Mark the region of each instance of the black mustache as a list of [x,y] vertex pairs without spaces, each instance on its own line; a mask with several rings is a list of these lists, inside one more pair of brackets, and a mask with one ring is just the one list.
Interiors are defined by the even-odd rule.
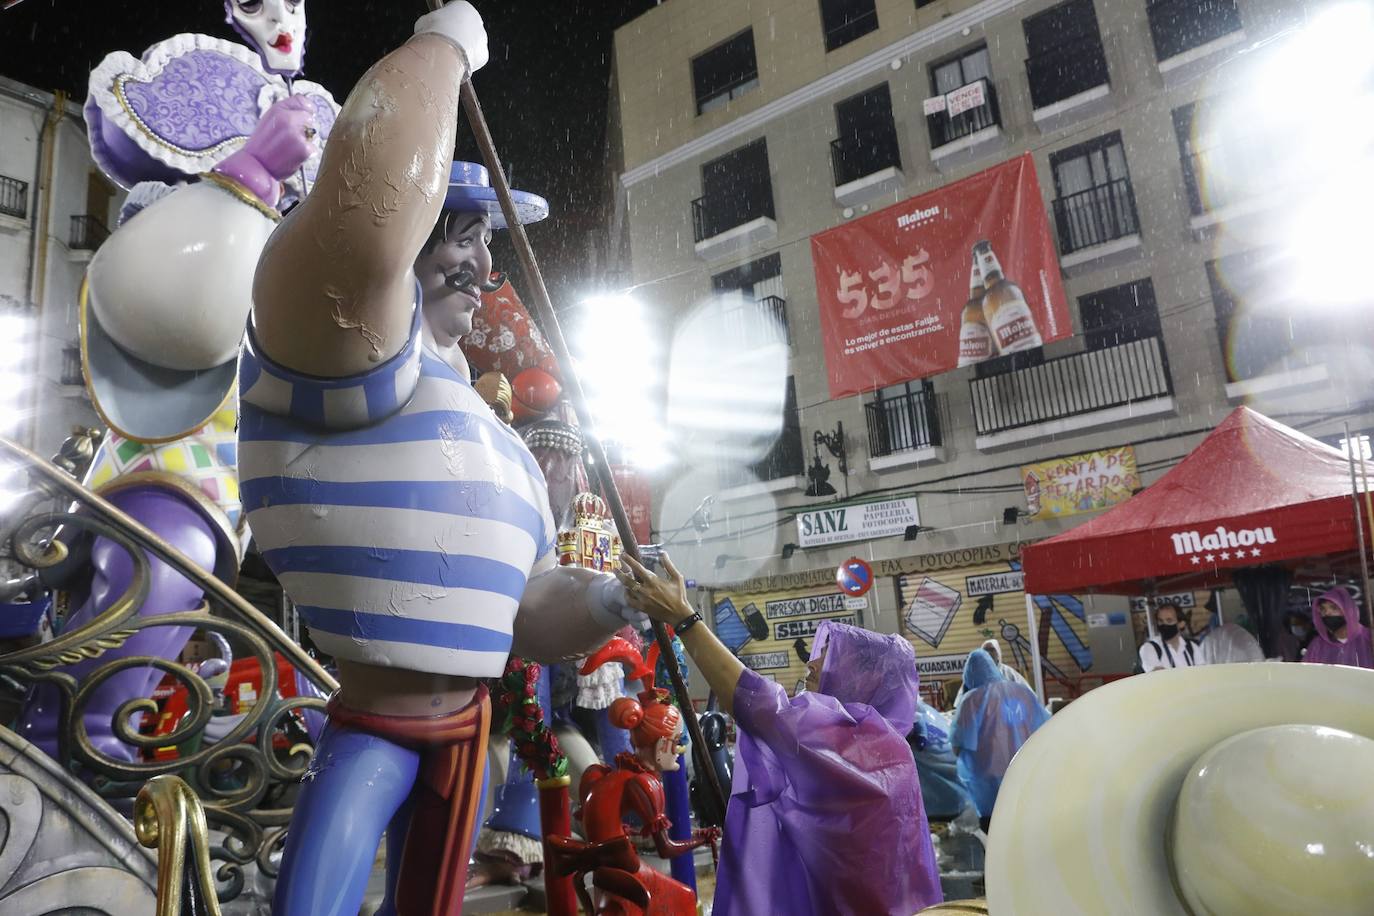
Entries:
[[494,292],[502,286],[503,282],[490,277],[484,282],[476,283],[477,275],[473,271],[463,268],[452,274],[446,275],[444,282],[446,286],[456,291],[461,291],[475,286],[483,292]]

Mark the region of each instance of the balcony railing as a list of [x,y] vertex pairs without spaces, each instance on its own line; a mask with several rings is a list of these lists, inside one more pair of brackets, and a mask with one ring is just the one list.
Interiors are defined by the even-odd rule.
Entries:
[[1138,216],[1130,179],[1119,179],[1054,200],[1053,207],[1058,232],[1061,254],[1066,254],[1127,236],[1139,232]]
[[81,357],[80,346],[72,345],[63,348],[63,356],[62,371],[60,381],[63,386],[84,386],[84,372]]
[[1027,77],[1034,109],[1041,109],[1109,82],[1108,68],[1100,35],[1092,34],[1068,41],[1026,60]]
[[[1217,337],[1227,382],[1233,383],[1303,371],[1320,364],[1332,348],[1340,345],[1341,331],[1340,326],[1330,326],[1306,314],[1300,301],[1284,307],[1245,308],[1228,299],[1216,302]],[[1219,293],[1213,289],[1214,302]]]
[[1112,347],[1069,355],[1009,373],[970,381],[977,435],[986,435],[1172,395],[1172,384],[1162,340],[1149,336]]
[[877,29],[878,25],[876,9],[871,9],[855,17],[826,30],[825,35],[826,50],[831,51],[843,46]]
[[790,344],[790,331],[788,323],[785,300],[778,296],[768,296],[753,302],[746,302],[740,307],[727,309],[724,314],[723,329],[726,339],[734,345],[748,347],[772,343]]
[[17,179],[0,176],[0,214],[22,219],[27,216],[28,208],[28,183]]
[[1284,189],[1283,182],[1292,175],[1280,153],[1261,136],[1250,137],[1235,135],[1207,149],[1191,151],[1182,157],[1182,171],[1192,215],[1199,216],[1275,194]]
[[730,101],[757,87],[758,83],[758,75],[756,70],[742,75],[731,82],[712,90],[710,94],[698,99],[697,106],[698,115],[723,107]]
[[933,387],[927,382],[918,390],[893,398],[888,398],[865,405],[871,453],[872,457],[883,457],[894,453],[941,445],[940,429],[935,404]]
[[109,237],[110,232],[103,222],[94,216],[86,215],[72,216],[68,248],[75,250],[94,251]]
[[691,202],[695,242],[700,242],[761,217],[775,218],[773,195],[769,176],[765,173],[760,176],[751,176],[729,189],[729,193],[699,197]]
[[789,411],[780,434],[763,459],[747,467],[734,462],[723,461],[718,467],[718,476],[721,487],[730,488],[747,485],[756,481],[771,481],[804,474],[805,465],[799,421],[796,411]]
[[1242,28],[1241,19],[1235,0],[1151,0],[1147,4],[1147,13],[1157,61],[1164,61],[1190,50],[1207,44]]
[[1000,125],[1000,115],[995,88],[990,80],[984,80],[985,103],[982,105],[951,116],[945,110],[927,116],[931,147],[935,149],[976,133],[990,127]]
[[865,128],[831,141],[832,167],[835,185],[839,187],[889,167],[901,167],[897,136],[894,126],[889,123],[881,126]]

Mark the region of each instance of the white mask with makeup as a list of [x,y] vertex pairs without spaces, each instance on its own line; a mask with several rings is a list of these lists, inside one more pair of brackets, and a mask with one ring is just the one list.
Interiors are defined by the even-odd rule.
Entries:
[[305,0],[226,0],[230,23],[243,35],[259,54],[267,71],[283,75],[294,75],[302,69],[306,32]]

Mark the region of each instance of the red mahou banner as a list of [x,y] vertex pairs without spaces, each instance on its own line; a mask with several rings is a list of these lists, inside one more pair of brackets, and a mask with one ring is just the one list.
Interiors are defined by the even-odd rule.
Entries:
[[1030,153],[970,177],[813,236],[811,240],[831,398],[840,398],[939,373],[1067,337],[1072,331],[1059,265]]

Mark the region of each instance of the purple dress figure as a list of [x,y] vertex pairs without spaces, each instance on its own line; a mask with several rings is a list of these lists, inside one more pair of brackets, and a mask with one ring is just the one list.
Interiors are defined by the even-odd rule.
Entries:
[[913,649],[905,639],[824,621],[816,633],[813,658],[825,653],[818,691],[789,698],[780,685],[746,669],[733,697],[739,738],[714,905],[715,916],[759,916],[778,912],[796,916],[908,916],[943,899],[914,759],[905,739],[916,716],[918,677]]
[[[204,35],[183,33],[157,43],[138,58],[122,51],[110,54],[92,71],[85,113],[94,161],[111,179],[131,191],[117,228],[91,261],[81,299],[82,357],[91,401],[110,428],[83,482],[220,579],[233,583],[246,537],[238,491],[233,390],[238,353],[251,303],[253,268],[285,202],[304,195],[319,163],[319,140],[329,135],[339,109],[323,86],[290,79],[300,71],[305,39],[305,3],[286,0],[225,0],[225,14],[251,47]],[[85,708],[84,725],[97,751],[116,759],[137,760],[138,752],[114,736],[110,719],[129,699],[148,696],[163,675],[152,667],[122,670],[101,685]],[[132,581],[133,563],[119,546],[98,537],[92,546],[89,597],[64,623],[69,630],[102,614]],[[150,588],[140,612],[145,617],[195,609],[203,602],[203,590],[159,560],[149,557]],[[176,659],[190,635],[190,628],[147,628],[101,658],[65,669],[79,681],[113,659],[137,655]],[[18,723],[18,732],[55,756],[60,749],[59,693],[43,684],[30,697]]]

